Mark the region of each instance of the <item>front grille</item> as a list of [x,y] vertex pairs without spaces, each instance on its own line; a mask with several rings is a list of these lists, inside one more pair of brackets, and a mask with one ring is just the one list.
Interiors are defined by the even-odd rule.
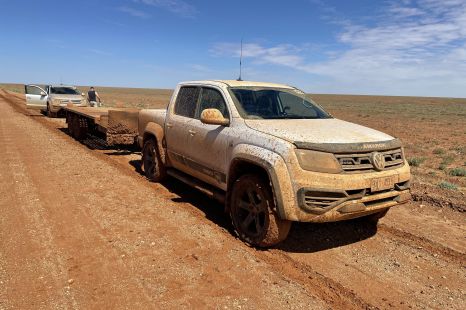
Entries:
[[366,208],[390,201],[395,201],[401,191],[409,189],[410,185],[409,181],[395,183],[395,189],[388,189],[383,191],[373,192],[372,193],[370,188],[350,190],[332,191],[307,188],[301,188],[298,192],[299,205],[303,210],[317,214],[321,214],[345,202],[355,200],[359,200]]
[[326,208],[331,205],[340,203],[347,198],[346,194],[343,192],[334,192],[312,191],[306,191],[304,194],[304,203],[308,206],[313,206],[322,208]]
[[[342,167],[343,171],[351,173],[376,171],[371,161],[371,156],[372,152],[368,153],[342,154],[337,154],[335,155]],[[402,166],[404,162],[401,148],[391,150],[378,152],[382,154],[385,160],[385,166],[384,170],[393,169]]]
[[81,104],[82,101],[80,100],[61,100],[61,103],[64,104],[68,104],[70,102],[73,104]]
[[300,205],[309,211],[316,213],[321,213],[348,200],[361,198],[366,194],[366,189],[357,190],[339,191],[334,192],[332,191],[317,190],[307,189],[302,189],[298,192],[298,196],[300,200]]

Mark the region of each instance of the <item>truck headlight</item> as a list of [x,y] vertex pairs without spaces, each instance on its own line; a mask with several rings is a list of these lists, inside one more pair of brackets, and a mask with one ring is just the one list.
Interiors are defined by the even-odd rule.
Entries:
[[310,150],[296,149],[295,152],[299,163],[302,169],[310,171],[329,173],[340,173],[342,170],[341,166],[333,154],[329,153],[314,151]]

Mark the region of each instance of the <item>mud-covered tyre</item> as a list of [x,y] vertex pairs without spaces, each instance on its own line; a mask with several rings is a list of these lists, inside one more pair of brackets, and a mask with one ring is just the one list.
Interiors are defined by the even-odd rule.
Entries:
[[271,187],[267,180],[257,175],[248,174],[242,176],[236,180],[233,186],[229,204],[230,216],[236,233],[240,239],[253,246],[262,247],[270,247],[276,245],[287,238],[291,225],[291,221],[280,219],[276,211],[276,207]]
[[160,158],[159,151],[158,153],[156,142],[154,139],[148,139],[144,144],[142,152],[142,167],[145,175],[147,179],[153,182],[161,182],[166,176],[166,170],[164,165]]

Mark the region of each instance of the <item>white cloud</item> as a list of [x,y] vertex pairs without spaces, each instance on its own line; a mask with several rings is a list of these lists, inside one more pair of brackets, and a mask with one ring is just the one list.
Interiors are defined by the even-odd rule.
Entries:
[[[244,58],[254,58],[256,63],[263,64],[268,63],[293,67],[297,67],[303,62],[303,58],[297,54],[302,49],[290,44],[283,44],[267,48],[255,43],[243,44],[243,49],[242,53]],[[229,43],[219,43],[214,45],[210,52],[216,56],[231,56],[239,58],[240,56],[241,48],[239,44]]]
[[119,9],[118,10],[122,12],[126,13],[134,17],[143,18],[149,18],[150,16],[150,15],[144,12],[130,7],[122,6],[117,8]]
[[394,6],[389,9],[390,13],[396,14],[397,16],[402,18],[407,17],[423,15],[424,13],[423,11],[417,8],[411,7]]
[[[267,46],[253,43],[245,44],[243,56],[253,59],[255,64],[271,64],[284,66],[311,74],[316,91],[324,91],[354,93],[368,93],[402,95],[457,96],[466,97],[466,0],[422,0],[412,1],[407,0],[389,4],[379,22],[372,26],[351,23],[345,24],[336,39],[345,45],[344,49],[327,50],[318,54],[326,60],[315,60],[315,50],[312,55],[308,49],[288,44],[281,44],[274,46]],[[215,55],[227,55],[237,57],[239,49],[238,44],[221,43],[214,45],[210,52]]]
[[171,12],[184,17],[194,17],[197,13],[197,9],[192,5],[182,0],[133,0],[133,2],[140,3],[144,4],[165,9]]

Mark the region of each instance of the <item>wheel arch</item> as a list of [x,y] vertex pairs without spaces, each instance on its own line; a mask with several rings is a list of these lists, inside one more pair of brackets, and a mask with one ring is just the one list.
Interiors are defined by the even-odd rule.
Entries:
[[149,139],[153,139],[156,141],[157,147],[161,161],[165,164],[166,164],[166,154],[163,143],[164,143],[164,133],[163,128],[159,124],[153,123],[152,122],[147,124],[144,130],[141,143],[141,148],[143,147],[145,142]]
[[227,182],[227,200],[226,206],[227,212],[229,207],[230,195],[233,184],[240,176],[252,172],[258,173],[268,178],[272,188],[272,192],[276,203],[277,212],[280,218],[285,219],[289,218],[288,214],[290,206],[294,206],[294,197],[292,194],[290,178],[284,161],[280,155],[271,151],[256,146],[246,145],[238,147],[234,150],[228,173]]

